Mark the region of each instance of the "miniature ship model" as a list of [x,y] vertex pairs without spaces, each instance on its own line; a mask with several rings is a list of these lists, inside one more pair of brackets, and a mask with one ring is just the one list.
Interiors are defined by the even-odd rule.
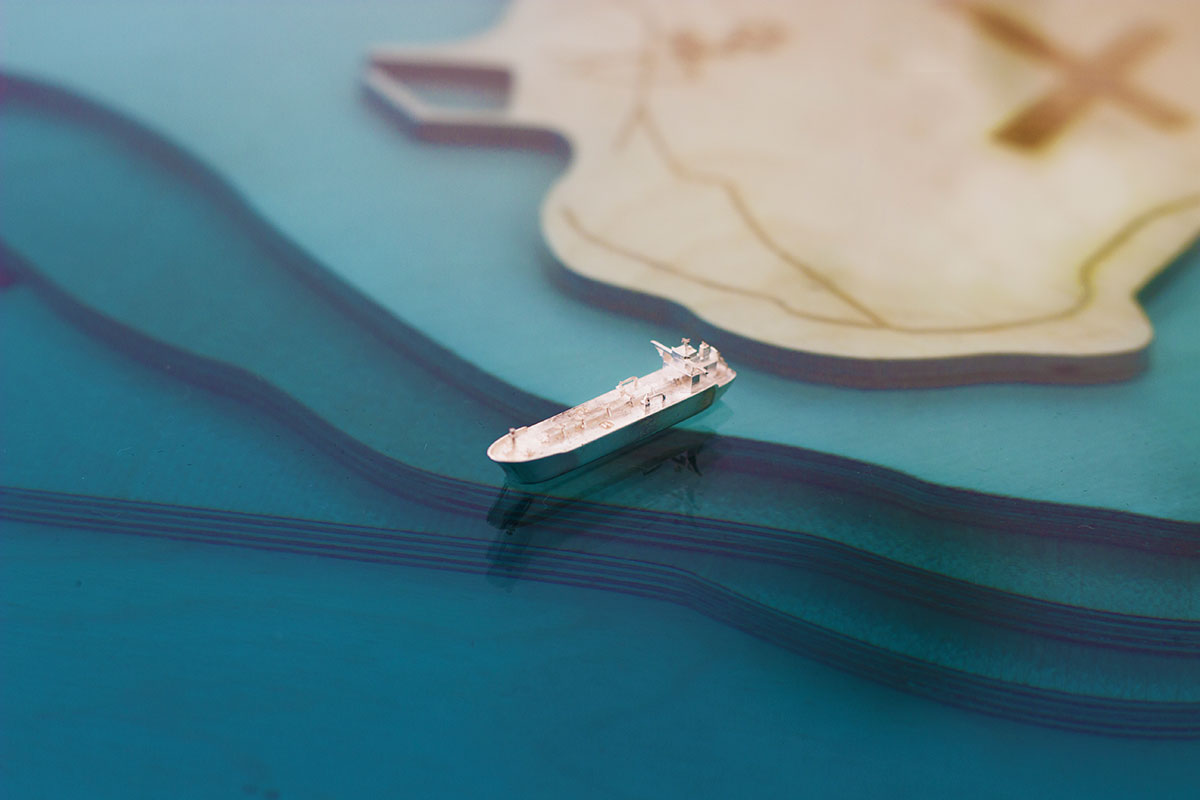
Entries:
[[680,346],[671,348],[653,340],[663,362],[662,368],[645,376],[627,378],[607,393],[531,426],[511,429],[488,448],[488,456],[503,467],[512,478],[523,483],[535,483],[549,479],[647,438],[707,408],[721,395],[736,376],[736,372],[727,365],[716,349],[702,342],[698,350],[685,338]]

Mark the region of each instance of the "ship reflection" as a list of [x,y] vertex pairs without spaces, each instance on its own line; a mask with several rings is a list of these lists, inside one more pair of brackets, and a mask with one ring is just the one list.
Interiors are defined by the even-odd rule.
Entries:
[[567,538],[596,533],[619,526],[625,513],[636,516],[641,501],[649,497],[677,512],[687,514],[705,462],[712,454],[711,442],[716,434],[672,428],[635,448],[581,468],[559,478],[536,485],[505,482],[487,515],[487,522],[499,531],[489,550],[489,580],[505,587],[520,577],[538,551],[559,546]]

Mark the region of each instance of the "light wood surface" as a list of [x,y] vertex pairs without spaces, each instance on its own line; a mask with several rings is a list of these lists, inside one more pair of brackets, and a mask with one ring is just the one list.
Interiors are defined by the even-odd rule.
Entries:
[[[902,385],[906,367],[982,372],[979,359],[1002,358],[1001,377],[1028,378],[1027,363],[1094,363],[1089,379],[1128,375],[1153,336],[1135,293],[1198,236],[1200,212],[1200,3],[1063,0],[1052,2],[759,2],[727,3],[518,0],[498,27],[475,40],[430,48],[382,47],[370,54],[367,86],[429,135],[475,133],[516,141],[539,130],[559,131],[571,145],[572,164],[544,200],[541,222],[547,242],[565,267],[591,281],[677,302],[710,325],[779,354],[846,362],[845,373],[878,367]],[[510,83],[508,107],[496,112],[445,110],[422,101],[409,83],[421,74]]]

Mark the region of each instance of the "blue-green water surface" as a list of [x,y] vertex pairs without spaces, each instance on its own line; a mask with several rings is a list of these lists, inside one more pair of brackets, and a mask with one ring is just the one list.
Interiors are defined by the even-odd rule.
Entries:
[[[486,25],[495,6],[357,5],[338,15],[321,6],[174,5],[69,13],[54,5],[17,12],[28,32],[7,56],[139,108],[245,184],[269,218],[255,223],[214,177],[157,139],[53,92],[4,107],[1,227],[6,285],[0,293],[0,609],[0,791],[11,797],[236,797],[469,796],[574,797],[1185,796],[1200,782],[1196,527],[1032,505],[1027,513],[910,485],[860,464],[836,462],[844,477],[827,484],[731,435],[740,432],[788,442],[798,402],[818,404],[809,444],[871,456],[955,483],[1195,519],[1194,306],[1200,271],[1183,264],[1148,299],[1161,339],[1146,377],[1111,388],[979,387],[937,392],[869,393],[796,385],[748,369],[737,384],[748,400],[700,418],[695,432],[647,446],[647,461],[618,460],[531,504],[533,523],[504,523],[498,474],[479,452],[512,415],[551,405],[538,358],[504,358],[493,337],[453,338],[489,329],[483,294],[533,291],[542,313],[521,320],[526,346],[542,324],[630,347],[654,327],[583,306],[519,263],[537,242],[519,225],[558,165],[538,155],[421,148],[345,97],[338,122],[318,105],[354,74],[350,46],[392,18],[414,37],[436,38]],[[178,63],[225,49],[216,71],[233,96],[238,69],[258,89],[291,87],[316,64],[340,64],[305,97],[230,106],[183,133]],[[385,259],[415,331],[410,342],[337,292],[317,273]],[[100,31],[133,21],[145,32],[122,62]],[[293,71],[272,67],[290,32],[314,47]],[[97,32],[72,52],[48,36],[54,19]],[[345,180],[345,217],[302,189]],[[287,124],[295,132],[276,143],[245,133]],[[363,167],[396,146],[395,175]],[[484,262],[508,270],[477,285],[467,275]],[[1017,453],[1016,430],[1044,449],[1040,460]],[[440,360],[424,332],[470,358]],[[270,231],[274,224],[323,257],[324,264]],[[280,165],[324,136],[329,148]],[[262,70],[244,70],[255,40]],[[386,183],[397,206],[370,195]],[[464,220],[463,192],[481,199]],[[144,70],[149,54],[172,69]]]
[[[365,54],[375,45],[447,41],[473,35],[495,23],[505,3],[450,2],[263,3],[13,2],[6,11],[4,65],[58,81],[151,124],[219,170],[290,239],[402,319],[508,384],[567,405],[595,395],[638,363],[653,364],[646,341],[687,335],[675,322],[651,323],[595,308],[555,286],[536,224],[540,199],[563,166],[562,158],[521,151],[433,145],[414,139],[363,99],[359,86]],[[1112,508],[1178,519],[1200,521],[1200,416],[1194,412],[1200,377],[1194,366],[1200,356],[1200,271],[1194,250],[1146,302],[1157,335],[1144,376],[1110,386],[1070,387],[1006,385],[895,392],[864,392],[796,382],[741,365],[738,390],[725,399],[732,413],[720,426],[724,434],[791,444],[889,466],[934,482],[1005,495]]]
[[[903,796],[1070,797],[1184,796],[1200,777],[1198,744],[1069,733],[967,713],[848,677],[677,606],[606,592],[368,563],[5,522],[0,540],[3,604],[2,771],[6,797],[277,797],[434,796],[555,797]],[[19,284],[0,295],[5,353],[5,483],[84,493],[130,493],[172,504],[224,503],[231,508],[387,525],[439,520],[352,476],[268,416],[132,363],[65,324]]]

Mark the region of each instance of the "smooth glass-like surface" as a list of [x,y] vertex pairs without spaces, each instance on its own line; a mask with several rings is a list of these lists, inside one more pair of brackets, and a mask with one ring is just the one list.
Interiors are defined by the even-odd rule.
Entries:
[[[594,307],[565,289],[541,241],[537,220],[542,197],[564,165],[563,154],[421,142],[365,98],[359,86],[366,55],[373,47],[441,42],[468,37],[495,24],[507,6],[495,0],[474,2],[238,3],[51,2],[9,2],[4,66],[53,80],[139,119],[212,166],[284,235],[378,304],[505,384],[568,406],[594,396],[653,360],[646,341],[684,336],[679,320],[644,320]],[[897,392],[855,391],[793,381],[740,364],[740,391],[725,398],[732,415],[721,424],[720,433],[809,448],[881,464],[936,483],[1011,496],[1108,508],[1200,522],[1200,496],[1192,476],[1200,473],[1200,427],[1192,400],[1200,394],[1200,317],[1188,312],[1200,299],[1200,273],[1194,250],[1144,299],[1157,335],[1144,376],[1110,386],[1066,387],[1014,385]]]
[[[315,248],[337,217],[249,191],[272,160],[227,153],[228,134],[254,116],[244,102],[223,107],[228,124],[173,137],[165,88],[133,69],[93,40],[76,52],[21,44],[9,60],[47,72],[10,77],[0,115],[2,426],[0,556],[3,566],[2,787],[13,796],[762,796],[997,795],[1123,796],[1186,790],[1200,781],[1200,535],[1196,523],[1195,319],[1188,304],[1200,295],[1193,253],[1146,298],[1161,338],[1145,378],[1109,387],[984,386],[942,391],[868,393],[808,386],[745,369],[728,402],[634,451],[538,488],[507,486],[482,451],[507,426],[556,411],[547,360],[531,346],[536,324],[571,315],[566,341],[578,350],[606,330],[605,362],[561,372],[565,396],[611,366],[622,376],[655,326],[587,306],[555,285],[521,223],[559,163],[541,154],[435,147],[412,141],[355,101],[343,106],[409,166],[389,179],[406,202]],[[371,14],[398,15],[415,38],[457,34],[492,19],[488,8],[414,5],[339,14],[318,60],[377,30]],[[235,30],[222,21],[267,11],[186,6],[121,9],[149,31],[187,17],[184,52],[209,35],[280,46],[275,33]],[[374,258],[388,241],[396,291],[385,295],[345,283],[351,262]],[[483,311],[537,283],[538,310],[501,329]],[[304,5],[278,24],[317,39],[331,12]],[[19,11],[35,41],[49,18],[116,23],[51,7]],[[871,430],[894,430],[893,459],[854,460]],[[1056,486],[1007,497],[949,488],[1017,488],[1032,475]],[[336,171],[300,159],[291,167],[301,183]],[[93,97],[44,80],[70,73],[70,85],[111,82]],[[123,111],[141,103],[165,115],[148,127]],[[304,126],[269,149],[293,152],[313,134]],[[811,409],[812,440],[796,448],[795,423]],[[501,275],[477,283],[462,277],[485,262]],[[359,172],[363,151],[340,178],[378,187]]]
[[[581,514],[507,533],[487,524],[487,510],[440,510],[401,499],[357,476],[270,415],[146,367],[66,323],[26,285],[0,294],[4,341],[26,344],[5,352],[5,485],[3,532],[5,778],[10,795],[207,796],[238,793],[306,797],[347,794],[458,793],[504,796],[770,796],[789,791],[863,797],[889,793],[1020,795],[1035,789],[1067,796],[1123,796],[1155,786],[1184,789],[1195,781],[1196,742],[1072,732],[965,711],[947,703],[945,675],[925,675],[938,699],[895,690],[814,661],[804,638],[754,637],[723,621],[700,593],[673,603],[638,593],[630,564],[563,563],[563,554],[603,550],[614,534]],[[624,554],[702,569],[717,567],[752,591],[769,587],[762,561],[720,551],[715,537],[699,548],[669,547],[665,554],[640,539],[646,526],[631,525]],[[947,624],[945,615],[908,604],[907,630],[935,636],[946,649],[969,650],[999,632],[987,623],[1016,602],[997,597],[965,625]],[[843,620],[865,622],[870,591],[810,573],[794,558],[788,582]],[[649,474],[665,495],[701,494],[699,478],[671,458]],[[1027,624],[1057,620],[1034,611],[1010,646],[1035,662],[1050,651]],[[1120,651],[1098,647],[1099,672],[1121,660]],[[1086,635],[1086,619],[1056,624]],[[672,588],[659,569],[646,586]],[[1167,659],[1190,666],[1194,656]]]

